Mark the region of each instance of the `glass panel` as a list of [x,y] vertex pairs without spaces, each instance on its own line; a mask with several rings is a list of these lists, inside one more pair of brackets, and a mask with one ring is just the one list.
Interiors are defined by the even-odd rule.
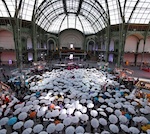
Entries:
[[131,23],[134,23],[147,24],[149,21],[148,17],[149,19],[150,9],[150,4],[147,0],[143,0],[139,2],[136,8],[134,14],[133,12]]
[[76,28],[82,32],[84,33],[85,29],[82,28],[83,24],[83,21],[81,25],[81,23],[78,17],[77,16],[76,23],[76,27],[74,28]]
[[44,0],[38,0],[38,7],[42,2]]
[[51,24],[48,30],[49,30],[49,31],[54,33],[58,33],[59,31],[60,26],[65,16],[66,15],[60,15],[58,18],[53,21],[52,26]]
[[106,6],[105,0],[96,0],[100,3],[98,4],[101,4],[104,10],[107,11]]
[[[87,19],[88,17],[91,21],[91,25],[95,28],[93,29],[96,29],[96,31],[100,30],[102,27],[103,24],[104,26],[104,22],[101,16],[102,15],[96,16],[95,14],[95,16],[90,12],[91,13],[87,15]],[[85,11],[84,12],[85,14]],[[98,14],[98,13],[97,12],[97,14]]]
[[75,15],[73,14],[69,14],[68,16],[68,20],[69,28],[75,28]]
[[37,24],[40,25],[42,21],[45,17],[45,15],[42,15],[41,18],[40,18],[37,20],[36,21]]
[[[58,32],[59,30],[60,24],[61,26],[60,31],[69,27],[70,28],[75,28],[83,32],[88,33],[93,33],[99,31],[103,28],[105,28],[106,24],[105,20],[107,20],[107,16],[106,14],[107,12],[105,0],[100,0],[94,1],[96,0],[83,1],[82,4],[79,15],[77,16],[74,14],[70,14],[70,12],[76,13],[78,10],[80,0],[66,0],[66,5],[68,13],[69,11],[68,22],[67,21],[67,16],[63,21],[64,15],[65,17],[64,9],[64,5],[62,0],[45,0],[45,4],[41,5],[37,13],[38,19],[37,17],[36,23],[46,30],[53,31]],[[128,22],[130,16],[134,8],[135,8],[131,18],[130,23],[133,23],[148,24],[150,20],[149,21],[150,15],[150,1],[148,0],[139,0],[139,1],[136,8],[135,7],[137,0],[127,0],[126,3],[125,9],[123,9],[124,7],[125,0],[119,0],[120,2],[122,12],[125,11],[125,21]],[[112,25],[122,23],[119,9],[120,11],[118,0],[107,0],[108,2],[111,23]],[[34,6],[35,0],[23,0],[22,3],[20,12],[19,16],[20,16],[25,20],[31,20]],[[20,0],[5,0],[11,15],[14,16],[16,7],[15,4],[17,4],[17,9],[19,4]],[[9,17],[9,15],[6,9],[2,0],[0,0],[0,17]],[[44,0],[37,0],[38,7]],[[100,4],[103,8],[103,9],[99,6]],[[61,24],[62,20],[63,22],[62,25]],[[82,27],[83,24],[84,30]],[[66,25],[69,24],[68,26]]]
[[67,13],[68,12],[77,12],[79,4],[79,1],[75,0],[66,0]]
[[3,17],[9,17],[9,16],[5,7],[2,1],[0,1],[0,16]]
[[[137,1],[135,0],[131,0],[133,1],[129,0],[126,2],[125,15],[125,21],[128,22],[130,16],[134,8]],[[126,14],[127,14],[127,15],[126,16]],[[130,21],[131,23],[131,20]],[[133,20],[132,19],[132,21],[133,21]]]
[[[12,17],[14,16],[15,12],[15,0],[5,0],[6,3]],[[19,1],[17,2],[17,6],[18,8]],[[0,5],[1,5],[1,4],[0,3]]]
[[84,18],[83,16],[79,15],[79,17],[81,21],[83,26],[84,26],[84,30],[85,34],[90,34],[95,33],[95,32],[91,25],[89,21]]
[[109,11],[110,15],[110,20],[112,25],[115,24],[116,24],[120,23],[121,19],[120,18],[120,14],[119,7],[117,6],[119,6],[117,2],[117,1],[108,0]]
[[60,31],[62,31],[68,28],[67,23],[67,18],[66,15],[64,20],[62,20],[63,22],[60,28]]
[[[29,20],[31,20],[33,11],[34,4],[34,0],[27,0],[22,2],[21,11],[22,19]],[[27,17],[26,18],[26,16],[27,16]]]

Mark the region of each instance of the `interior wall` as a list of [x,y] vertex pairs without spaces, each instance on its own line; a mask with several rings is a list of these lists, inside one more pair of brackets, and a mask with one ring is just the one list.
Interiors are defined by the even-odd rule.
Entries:
[[138,52],[140,53],[143,52],[144,40],[140,40],[138,48]]
[[[9,60],[16,61],[16,55],[15,51],[10,50],[11,49],[15,50],[13,49],[15,49],[14,39],[13,38],[13,34],[9,31],[5,30],[1,30],[0,33],[0,47],[1,47],[5,50],[3,51],[2,51],[0,59],[1,60],[3,64],[9,64]],[[7,48],[8,50],[6,50]]]
[[125,53],[124,55],[123,62],[129,61],[127,62],[134,63],[135,61],[135,54],[134,54],[137,50],[137,45],[139,41],[139,40],[136,36],[132,35],[131,35],[127,37],[126,40],[125,45],[124,52],[131,52],[129,53]]
[[5,52],[5,51],[1,53],[1,61],[7,63],[8,63],[9,60],[16,61],[16,56],[15,52]]
[[[143,54],[142,55],[144,44],[144,39],[139,40],[136,36],[129,36],[126,40],[125,48],[125,52],[136,52],[136,48],[138,48],[137,53],[138,51],[137,62],[138,63],[143,62],[150,63],[150,53],[149,55],[150,51],[150,37],[147,37],[145,44],[144,52],[148,52]],[[125,53],[124,56],[124,61],[134,62],[135,60],[135,53]],[[139,45],[137,47],[137,45],[139,41]],[[142,58],[143,56],[143,60],[142,62]]]
[[124,57],[123,62],[127,62],[126,61],[130,62],[134,62],[135,61],[134,57],[135,59],[134,53],[128,53],[124,54]]
[[27,49],[29,49],[34,48],[32,46],[32,42],[31,38],[28,38],[27,41]]
[[141,62],[150,63],[150,54],[144,53],[143,60],[142,62],[142,54],[140,54],[138,55],[137,62]]
[[60,48],[61,50],[63,46],[64,47],[70,48],[70,44],[73,44],[75,49],[75,47],[77,47],[83,49],[84,38],[81,32],[80,32],[76,30],[66,30],[62,32],[59,37],[59,42]]
[[127,37],[124,50],[126,52],[136,52],[137,44],[137,43],[139,39],[135,36],[131,35],[132,36]]
[[3,31],[0,31],[0,47],[3,47],[5,49],[15,49],[14,41],[13,38],[13,34],[10,32],[5,30],[1,30]]
[[150,54],[150,37],[147,37],[146,41],[145,46],[144,52],[149,52]]

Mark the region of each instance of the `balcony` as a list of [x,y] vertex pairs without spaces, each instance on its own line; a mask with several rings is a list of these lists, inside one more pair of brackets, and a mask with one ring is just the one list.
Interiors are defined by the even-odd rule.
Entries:
[[13,52],[16,50],[14,49],[10,48],[12,49],[0,47],[0,52],[5,52],[7,51],[10,52],[8,51]]

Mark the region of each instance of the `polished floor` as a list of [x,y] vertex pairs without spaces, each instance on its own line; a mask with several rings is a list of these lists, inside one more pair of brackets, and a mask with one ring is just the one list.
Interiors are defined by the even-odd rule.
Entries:
[[[129,76],[133,77],[143,79],[141,80],[146,79],[148,81],[150,81],[150,72],[147,72],[142,70],[138,67],[134,66],[124,66],[126,65],[122,66],[123,68],[127,68],[133,71],[134,73],[131,75]],[[4,69],[5,70],[4,73],[5,75],[11,77],[11,71],[17,68],[15,67],[17,66],[2,65],[0,66],[0,70]],[[91,68],[93,67],[98,68],[98,65],[96,61],[83,61],[80,63],[84,65],[84,67],[88,67]],[[54,61],[51,61],[47,63],[47,67],[50,69],[52,69],[53,65],[57,63],[60,63],[60,61],[56,60],[52,60]],[[0,79],[1,81],[5,81],[2,71],[0,73]],[[115,68],[115,64],[109,63],[109,67],[113,69]],[[25,65],[26,68],[31,67],[30,65]],[[63,63],[62,61],[61,63]]]

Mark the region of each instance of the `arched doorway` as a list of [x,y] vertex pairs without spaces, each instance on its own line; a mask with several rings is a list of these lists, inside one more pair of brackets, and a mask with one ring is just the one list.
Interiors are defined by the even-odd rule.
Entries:
[[70,44],[73,44],[74,49],[77,50],[83,50],[84,38],[83,34],[79,31],[77,30],[71,29],[67,29],[69,30],[65,30],[60,33],[59,38],[59,45],[60,49],[65,50],[70,49]]
[[48,40],[47,49],[50,51],[55,51],[56,49],[55,45],[55,41],[53,39],[49,39],[51,40]]
[[56,42],[53,38],[49,38],[47,42],[47,58],[53,58],[54,55],[56,51]]
[[87,43],[87,52],[89,52],[94,53],[95,49],[95,41],[93,40],[89,40]]
[[92,59],[93,57],[94,55],[94,58],[96,53],[95,48],[95,41],[93,40],[89,40],[87,43],[87,59]]

